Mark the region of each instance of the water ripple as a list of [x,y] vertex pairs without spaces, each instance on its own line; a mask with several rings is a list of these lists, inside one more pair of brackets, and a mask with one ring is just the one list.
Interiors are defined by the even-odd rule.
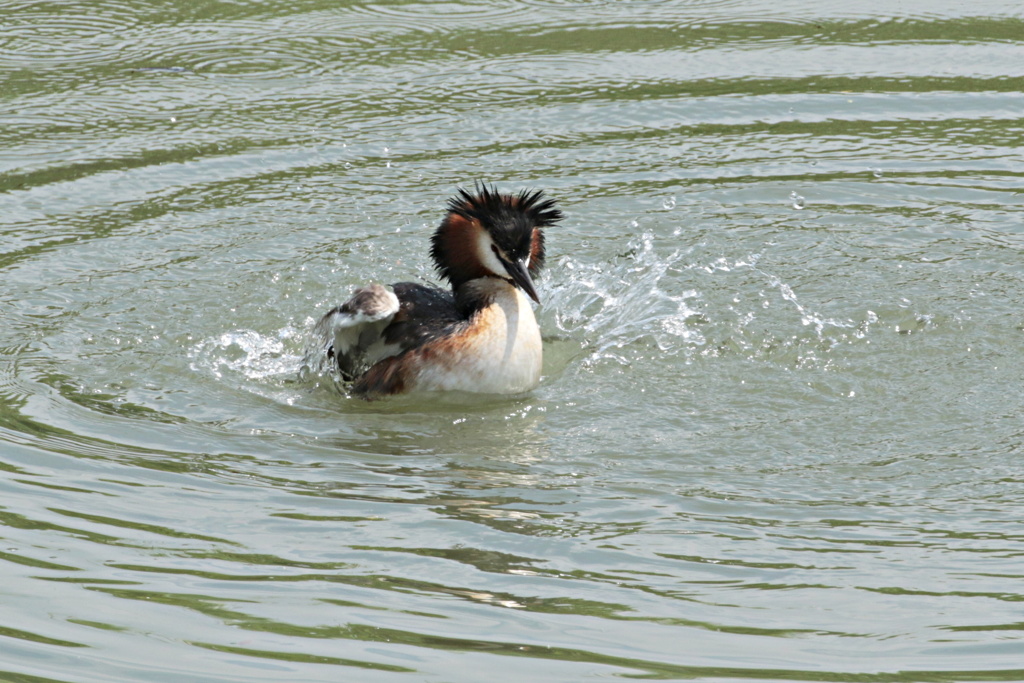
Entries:
[[[0,137],[0,353],[0,558],[6,587],[0,637],[5,680],[312,680],[474,679],[559,681],[611,676],[845,681],[1020,680],[1022,429],[1020,205],[1019,7],[1003,0],[948,8],[917,1],[893,7],[650,0],[630,6],[602,0],[488,0],[474,4],[270,2],[241,4],[49,3],[8,2],[0,45],[5,101]],[[317,316],[366,281],[434,280],[426,245],[454,188],[480,178],[510,190],[539,187],[558,199],[568,218],[550,233],[538,315],[545,338],[544,378],[536,392],[518,397],[441,397],[364,403],[297,373],[306,334]]]

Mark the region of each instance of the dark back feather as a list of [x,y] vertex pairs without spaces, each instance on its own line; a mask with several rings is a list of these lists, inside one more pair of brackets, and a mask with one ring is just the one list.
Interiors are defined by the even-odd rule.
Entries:
[[457,309],[453,295],[449,292],[438,288],[412,283],[398,283],[392,286],[401,307],[392,322],[384,331],[384,338],[387,343],[400,344],[404,349],[413,348],[456,330],[458,326],[466,324],[466,319]]

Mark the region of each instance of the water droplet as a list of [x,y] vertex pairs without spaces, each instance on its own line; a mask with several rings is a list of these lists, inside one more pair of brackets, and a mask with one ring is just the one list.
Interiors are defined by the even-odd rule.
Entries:
[[639,225],[638,221],[635,220],[631,220],[627,226],[631,229],[636,229],[640,226]]
[[793,191],[790,195],[791,204],[793,208],[799,210],[804,208],[805,204],[805,198],[797,193],[798,192]]
[[169,119],[171,123],[175,123],[177,121],[176,117],[173,116]]
[[882,178],[883,176],[883,172],[881,168],[876,167],[871,169],[871,171],[872,175],[876,178]]
[[665,198],[662,202],[662,205],[665,210],[669,210],[673,209],[676,205],[676,198],[673,196]]

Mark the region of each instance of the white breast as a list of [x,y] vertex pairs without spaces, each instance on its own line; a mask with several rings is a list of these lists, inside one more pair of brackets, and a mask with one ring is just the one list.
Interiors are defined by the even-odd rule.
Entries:
[[471,392],[509,394],[526,392],[539,384],[542,362],[542,342],[539,328],[529,301],[522,291],[503,281],[487,277],[493,290],[493,302],[475,315],[464,340],[451,345],[451,355],[439,363],[424,363],[418,370],[415,384],[418,390],[465,391]]

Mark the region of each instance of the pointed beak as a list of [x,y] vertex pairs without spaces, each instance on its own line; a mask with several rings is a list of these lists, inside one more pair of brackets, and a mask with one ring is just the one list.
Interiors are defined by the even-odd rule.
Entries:
[[502,263],[515,285],[522,289],[531,298],[539,304],[540,300],[528,271],[528,269],[524,261],[509,262],[502,260]]

